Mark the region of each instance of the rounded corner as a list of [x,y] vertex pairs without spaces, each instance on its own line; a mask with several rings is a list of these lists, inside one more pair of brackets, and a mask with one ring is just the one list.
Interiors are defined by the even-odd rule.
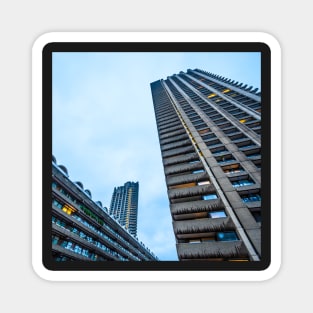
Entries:
[[53,281],[53,279],[51,277],[51,270],[50,270],[42,264],[38,264],[38,262],[33,261],[32,264],[32,268],[34,273],[41,279],[47,281]]
[[270,33],[266,32],[261,32],[259,33],[261,36],[260,35],[261,43],[268,47],[269,51],[273,51],[271,50],[274,49],[280,53],[281,53],[281,45],[277,37]]
[[46,33],[41,34],[37,37],[36,37],[33,43],[32,48],[33,51],[38,51],[36,50],[42,51],[46,50],[53,42],[54,41],[55,33],[52,32],[48,32]]
[[261,273],[262,276],[260,280],[263,281],[268,281],[274,279],[279,273],[281,269],[281,263],[280,261],[276,261],[274,262],[270,262],[267,267],[262,270]]

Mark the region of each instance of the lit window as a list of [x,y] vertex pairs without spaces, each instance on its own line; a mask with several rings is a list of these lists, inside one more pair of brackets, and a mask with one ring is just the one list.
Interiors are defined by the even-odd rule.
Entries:
[[222,167],[222,168],[225,174],[226,173],[234,173],[243,171],[243,170],[240,166],[239,164],[235,164],[233,165]]
[[200,130],[197,132],[201,135],[202,135],[206,134],[210,132],[210,129],[208,128]]
[[174,189],[185,188],[189,188],[197,185],[196,184],[195,182],[194,182],[190,182],[192,183],[181,184],[177,185],[169,186],[169,189]]
[[241,123],[244,124],[247,120],[246,119],[242,119],[238,121]]
[[226,89],[221,92],[226,93],[227,93],[231,91],[230,89]]
[[70,215],[77,210],[71,206],[67,204],[65,204],[62,209],[62,211],[63,211],[69,215]]
[[213,212],[209,212],[208,215],[209,217],[214,219],[215,218],[222,218],[227,217],[225,212],[223,211],[211,211]]
[[210,200],[217,199],[217,197],[218,199],[217,194],[210,194],[206,195],[203,195],[203,200]]
[[218,232],[216,235],[217,242],[218,241],[237,241],[238,239],[238,238],[235,232],[233,231],[229,231],[231,232]]
[[197,185],[207,185],[212,183],[209,181],[200,181],[202,182],[198,182]]
[[200,240],[189,240],[189,243],[195,244],[196,243],[200,243]]
[[208,95],[208,98],[212,98],[216,96],[216,94],[214,93],[210,93],[212,94]]

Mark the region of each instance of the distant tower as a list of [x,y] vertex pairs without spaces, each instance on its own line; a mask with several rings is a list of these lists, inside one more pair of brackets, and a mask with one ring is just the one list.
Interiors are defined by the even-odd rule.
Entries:
[[115,187],[113,193],[111,201],[109,213],[115,217],[119,222],[123,226],[134,236],[138,235],[137,234],[137,224],[138,206],[139,184],[138,182],[126,182],[123,186]]

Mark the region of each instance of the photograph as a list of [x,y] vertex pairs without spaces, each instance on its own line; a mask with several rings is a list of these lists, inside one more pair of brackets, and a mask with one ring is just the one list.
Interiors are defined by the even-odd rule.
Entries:
[[[43,69],[43,83],[44,115],[48,119],[44,123],[44,164],[47,168],[43,186],[43,230],[44,262],[48,268],[86,270],[98,269],[147,270],[167,269],[172,270],[217,270],[266,268],[269,264],[270,165],[270,140],[269,54],[266,45],[252,43],[244,44],[158,44],[73,44],[56,43],[46,46]],[[261,188],[261,180],[265,180],[267,188]]]

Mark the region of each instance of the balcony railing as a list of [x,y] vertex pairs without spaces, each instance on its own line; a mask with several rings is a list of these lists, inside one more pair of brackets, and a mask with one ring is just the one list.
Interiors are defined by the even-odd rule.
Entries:
[[201,200],[189,202],[175,203],[170,205],[170,208],[172,215],[187,214],[202,212],[208,212],[217,210],[221,210],[225,208],[223,202],[219,199],[215,199],[213,200]]
[[214,186],[212,185],[205,185],[201,186],[198,186],[187,188],[172,189],[168,190],[168,194],[170,199],[174,199],[181,198],[190,197],[199,196],[203,195],[207,193],[211,193],[215,191],[216,190]]
[[175,221],[173,223],[174,231],[176,235],[183,234],[191,234],[193,235],[197,233],[215,232],[220,231],[227,231],[234,230],[235,226],[230,218],[226,217],[227,218],[208,218],[191,220]]
[[217,242],[213,241],[211,242],[203,242],[194,244],[186,243],[181,243],[177,244],[177,252],[180,259],[192,259],[215,258],[222,258],[226,259],[237,258],[247,258],[248,254],[247,250],[242,242],[243,241]]

